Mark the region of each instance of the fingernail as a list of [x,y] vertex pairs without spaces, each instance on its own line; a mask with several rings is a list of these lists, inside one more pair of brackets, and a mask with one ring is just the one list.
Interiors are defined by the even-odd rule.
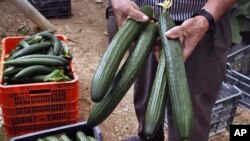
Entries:
[[142,20],[148,21],[149,20],[148,16],[144,15],[142,18],[144,19]]
[[165,31],[165,36],[168,36],[170,32],[168,30],[166,33]]

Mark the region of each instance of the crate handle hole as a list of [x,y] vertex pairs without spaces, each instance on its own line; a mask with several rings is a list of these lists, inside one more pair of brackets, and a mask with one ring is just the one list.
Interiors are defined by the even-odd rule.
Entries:
[[29,94],[33,95],[42,94],[50,94],[51,93],[50,89],[44,89],[42,90],[31,90],[30,89]]

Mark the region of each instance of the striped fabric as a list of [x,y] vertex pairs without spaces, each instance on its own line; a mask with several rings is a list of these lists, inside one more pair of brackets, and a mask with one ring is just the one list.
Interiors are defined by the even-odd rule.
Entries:
[[[200,9],[204,6],[207,1],[208,0],[172,0],[172,5],[169,10],[169,13],[172,19],[176,21],[183,21],[191,17],[194,12]],[[134,0],[140,7],[145,5],[152,6],[154,10],[154,16],[156,19],[159,15],[162,9],[161,7],[156,5],[156,3],[161,3],[165,0]]]

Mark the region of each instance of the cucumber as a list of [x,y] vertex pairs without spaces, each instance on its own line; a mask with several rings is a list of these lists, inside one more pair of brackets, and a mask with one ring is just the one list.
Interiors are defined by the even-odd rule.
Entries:
[[61,41],[61,48],[64,54],[64,56],[69,57],[70,55],[70,49],[67,44],[63,41]]
[[161,49],[160,57],[159,62],[157,68],[156,77],[155,75],[154,81],[149,100],[147,107],[145,118],[144,126],[144,133],[147,138],[151,138],[155,136],[156,132],[159,128],[162,123],[163,125],[164,120],[165,108],[167,96],[166,93],[167,78],[165,64],[165,57],[163,49]]
[[79,141],[89,141],[85,133],[81,131],[77,131],[76,136],[78,140]]
[[102,122],[109,116],[119,103],[132,85],[136,78],[143,68],[152,49],[153,44],[156,38],[157,32],[157,27],[154,23],[150,23],[142,32],[139,38],[139,40],[135,48],[126,61],[118,73],[111,85],[109,91],[108,91],[106,96],[98,103],[94,104],[91,110],[87,121],[87,125],[94,127],[101,123]]
[[9,61],[11,59],[19,58],[18,57],[26,55],[35,53],[45,50],[49,49],[51,47],[51,43],[47,42],[42,42],[44,43],[35,44],[28,47],[26,47],[16,52],[9,57]]
[[41,42],[39,41],[41,41],[43,37],[38,35],[36,36],[35,36],[31,39],[26,42],[30,45],[36,44]]
[[45,139],[39,138],[38,137],[37,141],[47,141]]
[[71,140],[67,135],[63,134],[60,136],[60,141],[71,141]]
[[44,31],[39,32],[34,35],[27,37],[21,40],[21,41],[25,41],[28,42],[37,36],[40,36],[40,34],[47,33],[53,34],[55,32],[50,30],[46,30]]
[[26,78],[18,79],[14,77],[10,77],[6,78],[6,76],[4,80],[8,85],[13,84],[19,84],[32,83],[36,83],[45,82],[46,75],[36,75],[38,76],[29,77],[31,78]]
[[62,61],[66,64],[69,64],[69,60],[68,60],[62,56],[49,55],[45,54],[30,54],[32,55],[27,55],[17,58],[20,59],[35,58],[49,58],[56,59]]
[[[140,33],[146,25],[146,23],[140,23],[135,21],[131,19],[128,19],[124,26],[116,33],[109,45],[107,49],[104,53],[103,56],[100,61],[93,78],[92,80],[91,91],[91,97],[92,101],[96,102],[100,102],[100,100],[104,97],[108,90],[113,80],[118,69],[120,63],[123,57],[127,50],[130,45]],[[146,6],[139,9],[146,14],[151,18],[153,12],[151,7]]]
[[26,48],[30,46],[26,41],[23,41],[19,42],[18,46],[23,47],[21,48]]
[[88,140],[91,141],[97,141],[97,139],[95,139],[95,138],[91,136],[87,136]]
[[191,101],[186,75],[184,63],[181,46],[179,41],[177,40],[179,39],[170,39],[166,38],[165,33],[168,30],[176,26],[165,9],[161,14],[159,18],[159,31],[162,45],[165,53],[166,63],[166,71],[168,78],[168,84],[169,92],[173,114],[173,118],[175,126],[181,139],[186,141],[189,137],[191,132],[193,116]]
[[40,65],[32,65],[34,66],[29,66],[25,68],[18,72],[15,76],[15,78],[19,79],[27,77],[30,77],[38,75],[45,75],[50,73],[54,70],[51,68],[46,66]]
[[54,55],[59,55],[61,44],[61,43],[57,38],[56,36],[48,32],[40,32],[42,33],[38,33],[37,35],[42,36],[44,38],[50,40],[48,41],[52,41],[53,45],[53,51]]
[[53,66],[63,66],[66,64],[62,61],[57,59],[51,58],[27,58],[25,59],[13,59],[8,61],[3,64],[6,66],[10,65],[17,66],[25,66],[38,65]]
[[60,141],[60,140],[53,136],[49,136],[44,138],[46,139],[44,140],[49,141]]
[[4,77],[8,76],[9,77],[13,76],[14,75],[19,72],[19,71],[23,69],[23,67],[17,67],[11,66],[9,67],[4,69],[3,74]]

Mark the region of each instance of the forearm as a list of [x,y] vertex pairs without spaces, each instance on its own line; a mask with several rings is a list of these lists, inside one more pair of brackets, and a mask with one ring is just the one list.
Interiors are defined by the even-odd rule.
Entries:
[[216,21],[227,11],[238,1],[236,0],[208,0],[208,1],[203,8],[204,9],[209,12],[213,16],[215,21]]

